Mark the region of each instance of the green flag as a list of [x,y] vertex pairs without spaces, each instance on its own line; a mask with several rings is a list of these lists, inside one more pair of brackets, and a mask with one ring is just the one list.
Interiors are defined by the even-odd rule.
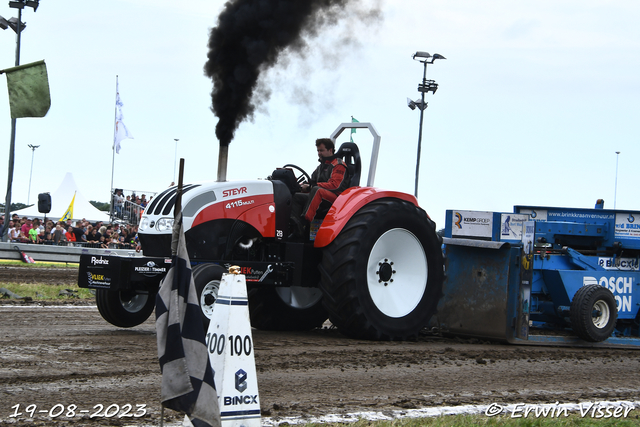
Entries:
[[7,77],[7,85],[8,89],[11,114],[11,119],[29,117],[44,117],[49,110],[51,104],[47,72],[44,60],[3,70],[0,73],[5,73]]
[[[351,129],[350,141],[353,142],[353,134],[356,133],[356,129],[354,128]],[[351,119],[352,123],[359,123],[359,121],[352,116],[351,115]]]

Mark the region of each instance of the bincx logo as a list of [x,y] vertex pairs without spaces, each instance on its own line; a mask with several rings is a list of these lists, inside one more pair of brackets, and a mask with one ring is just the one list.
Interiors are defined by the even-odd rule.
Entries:
[[247,389],[247,374],[244,370],[240,369],[235,374],[235,389],[242,393],[243,391]]

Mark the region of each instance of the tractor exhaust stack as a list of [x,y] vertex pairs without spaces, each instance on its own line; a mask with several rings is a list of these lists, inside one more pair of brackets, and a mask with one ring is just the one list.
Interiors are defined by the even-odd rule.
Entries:
[[219,150],[218,166],[218,170],[217,181],[220,182],[225,182],[227,179],[227,174],[228,152],[228,145],[220,145]]

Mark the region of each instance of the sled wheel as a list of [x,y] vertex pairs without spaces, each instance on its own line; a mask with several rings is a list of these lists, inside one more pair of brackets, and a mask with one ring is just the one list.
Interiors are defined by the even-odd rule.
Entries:
[[299,331],[313,329],[322,325],[328,316],[322,304],[322,291],[318,288],[293,286],[295,287],[262,287],[249,289],[248,295],[251,323],[252,327],[263,330],[282,331]]
[[599,285],[592,284],[580,288],[576,293],[572,301],[570,309],[570,314],[571,326],[577,336],[586,341],[593,342],[600,342],[605,340],[610,337],[615,327],[618,313],[615,298],[610,290]]
[[147,320],[155,308],[156,292],[133,290],[128,290],[112,291],[104,289],[96,289],[96,304],[101,315],[106,321],[115,326],[126,328],[133,327],[141,324]]
[[195,287],[202,314],[202,320],[205,332],[208,330],[209,324],[213,316],[214,308],[214,304],[218,296],[222,274],[227,271],[221,266],[216,264],[199,264],[192,269]]
[[321,267],[324,304],[329,313],[329,319],[343,334],[355,338],[377,340],[401,340],[415,337],[428,322],[434,313],[442,291],[443,275],[443,260],[440,240],[435,232],[435,225],[423,210],[410,203],[395,199],[381,199],[372,202],[361,209],[352,217],[332,243],[325,248]]

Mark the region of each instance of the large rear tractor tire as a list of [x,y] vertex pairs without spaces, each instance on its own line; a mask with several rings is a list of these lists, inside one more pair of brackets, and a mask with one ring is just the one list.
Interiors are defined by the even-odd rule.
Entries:
[[610,337],[615,327],[618,313],[615,298],[610,290],[599,285],[591,284],[580,288],[576,293],[571,303],[570,312],[571,327],[578,337],[586,341],[593,342],[600,342],[605,340]]
[[200,264],[195,266],[192,270],[197,296],[201,310],[202,316],[202,321],[205,333],[207,332],[211,318],[212,320],[214,309],[214,304],[217,299],[222,275],[226,271],[222,266],[215,264]]
[[381,199],[372,202],[360,209],[348,222],[332,243],[325,248],[321,268],[325,307],[329,313],[329,319],[344,334],[352,338],[375,340],[402,340],[414,338],[426,325],[435,312],[441,294],[444,275],[441,241],[435,232],[435,223],[429,219],[425,211],[408,202],[396,199]]
[[248,295],[251,324],[256,329],[278,331],[300,331],[313,329],[321,326],[328,317],[327,313],[322,304],[322,292],[319,288],[303,287],[262,287],[249,289]]
[[112,291],[104,289],[96,289],[96,302],[99,312],[106,321],[115,326],[119,327],[128,328],[136,326],[145,322],[153,312],[155,308],[156,292],[128,290],[126,291]]

